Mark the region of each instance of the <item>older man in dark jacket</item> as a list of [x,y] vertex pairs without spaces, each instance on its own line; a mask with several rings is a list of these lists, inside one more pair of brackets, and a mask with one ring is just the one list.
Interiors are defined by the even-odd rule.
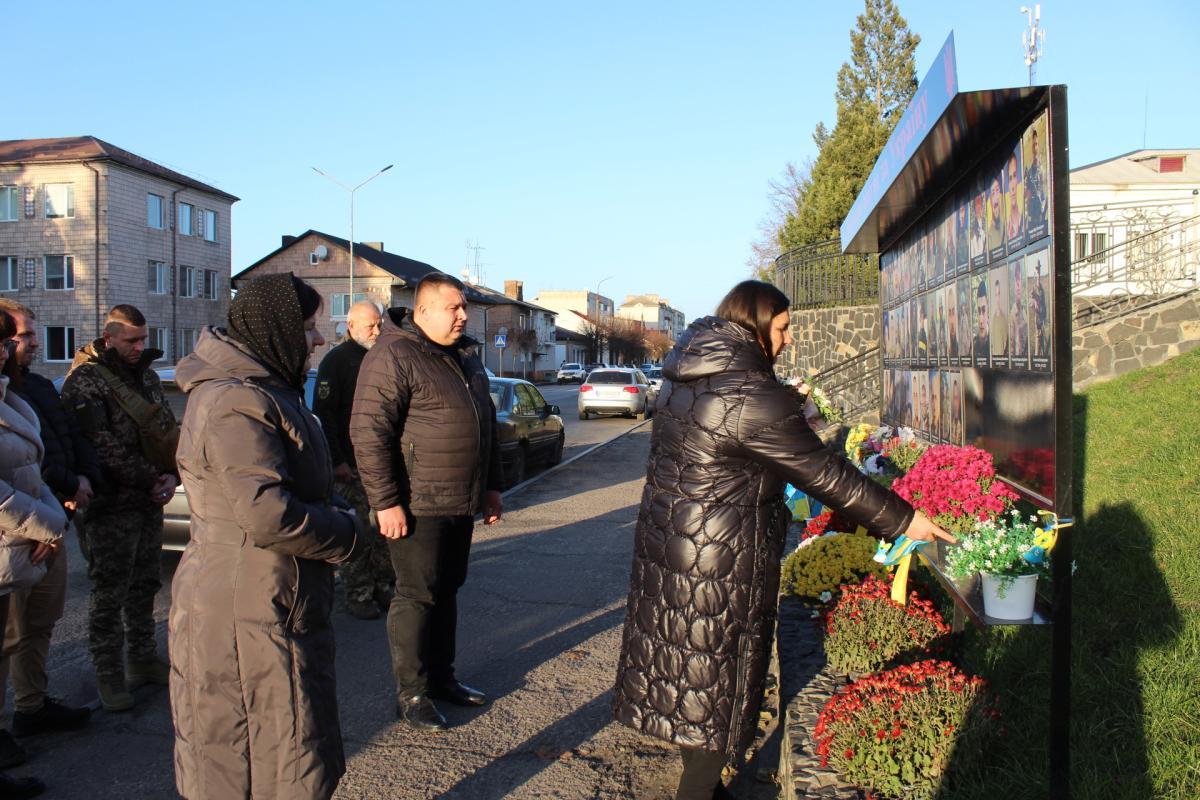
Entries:
[[418,284],[412,318],[401,308],[390,309],[379,338],[363,360],[349,428],[359,474],[382,535],[388,539],[396,575],[395,595],[388,612],[388,632],[398,699],[397,715],[418,729],[443,729],[448,724],[431,699],[473,706],[485,704],[484,694],[459,682],[454,673],[457,592],[465,580],[475,513],[482,511],[485,525],[499,520],[501,512],[499,452],[488,378],[476,350],[478,342],[462,334],[467,320],[465,286],[451,276],[432,272]]
[[[85,707],[69,707],[47,694],[48,678],[46,664],[54,627],[64,612],[67,583],[67,549],[61,546],[48,549],[46,574],[36,586],[12,593],[0,661],[0,709],[4,708],[3,687],[5,675],[11,676],[14,691],[15,709],[12,716],[12,732],[17,736],[77,728],[87,722],[91,710]],[[42,477],[70,515],[90,502],[94,488],[100,484],[100,465],[94,448],[62,407],[57,391],[50,380],[29,370],[39,347],[34,311],[15,301],[3,297],[0,307],[12,317],[16,326],[13,355],[20,368],[20,379],[10,387],[33,408],[39,419],[44,450]],[[25,752],[6,731],[0,731],[0,769],[25,760]]]

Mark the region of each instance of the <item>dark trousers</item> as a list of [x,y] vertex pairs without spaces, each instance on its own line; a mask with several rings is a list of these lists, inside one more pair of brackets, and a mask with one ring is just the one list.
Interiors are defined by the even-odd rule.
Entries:
[[417,518],[410,523],[410,534],[404,538],[389,541],[390,555],[396,576],[395,595],[388,612],[387,625],[391,656],[398,697],[407,697],[424,692],[431,686],[454,680],[455,641],[457,618],[457,593],[466,578],[474,519],[469,516]]
[[722,771],[728,758],[724,753],[693,748],[680,747],[680,753],[683,764],[683,770],[677,790],[676,800],[711,800],[721,780]]

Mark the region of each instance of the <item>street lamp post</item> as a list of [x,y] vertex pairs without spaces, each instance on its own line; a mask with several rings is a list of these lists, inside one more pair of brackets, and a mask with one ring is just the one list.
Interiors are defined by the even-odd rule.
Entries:
[[611,279],[616,276],[611,275],[599,280],[596,285],[597,305],[597,333],[598,337],[597,346],[597,360],[602,360],[604,355],[600,346],[599,338],[599,334],[602,329],[600,326],[603,324],[600,288],[603,283]]
[[383,173],[391,169],[395,165],[389,164],[355,186],[350,187],[316,167],[311,167],[316,173],[326,178],[348,192],[350,196],[350,227],[349,250],[349,293],[347,307],[347,311],[354,302],[354,246],[355,242],[354,227],[354,196],[356,191]]

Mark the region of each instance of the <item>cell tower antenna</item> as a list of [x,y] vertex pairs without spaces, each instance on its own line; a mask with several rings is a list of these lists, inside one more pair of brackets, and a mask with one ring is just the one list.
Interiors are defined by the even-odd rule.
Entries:
[[1022,31],[1022,42],[1024,58],[1024,62],[1028,69],[1029,81],[1030,86],[1034,85],[1037,61],[1043,56],[1045,32],[1040,26],[1040,4],[1035,4],[1032,9],[1025,6],[1020,7],[1020,12],[1027,15],[1028,28]]

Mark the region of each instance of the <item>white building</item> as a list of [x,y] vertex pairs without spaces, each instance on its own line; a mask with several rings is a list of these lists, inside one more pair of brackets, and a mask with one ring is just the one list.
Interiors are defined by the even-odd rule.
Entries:
[[1072,170],[1070,174],[1073,279],[1077,295],[1148,294],[1159,295],[1190,289],[1198,284],[1197,256],[1200,251],[1200,149],[1139,150]]
[[668,299],[655,294],[645,294],[641,295],[626,295],[626,301],[616,310],[616,315],[621,318],[642,322],[647,331],[654,330],[665,332],[672,341],[682,332],[686,324],[684,316],[682,312],[670,306]]
[[[615,306],[612,299],[586,289],[580,290],[542,290],[532,299],[534,303],[555,313],[557,326],[578,333],[594,333],[596,327],[603,329],[611,323],[615,313]],[[602,361],[608,361],[609,355],[606,345],[604,349],[597,357]]]

